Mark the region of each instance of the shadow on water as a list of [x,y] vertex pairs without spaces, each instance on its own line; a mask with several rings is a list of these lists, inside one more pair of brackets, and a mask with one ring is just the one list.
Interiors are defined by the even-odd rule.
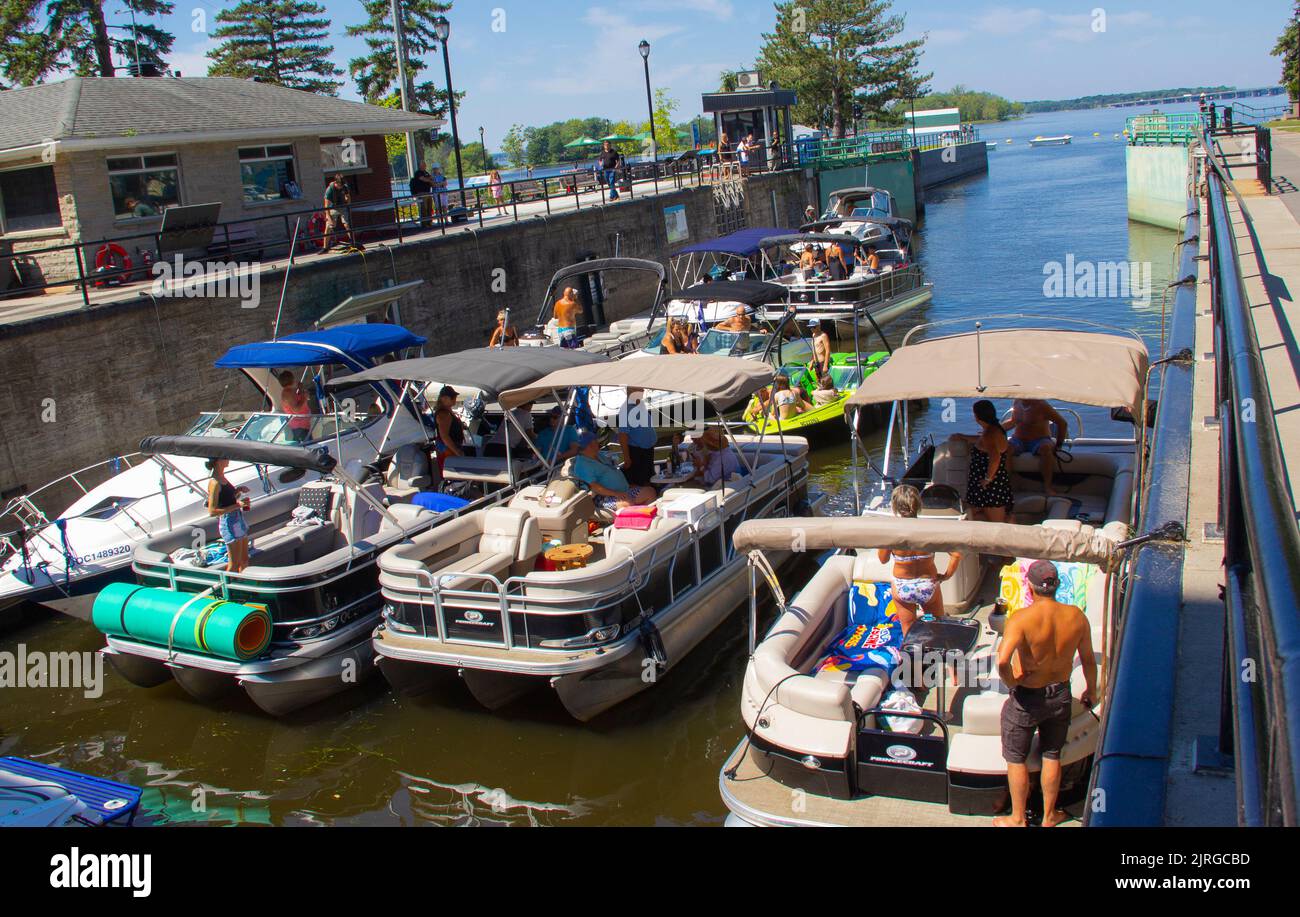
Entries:
[[[277,722],[238,697],[214,708],[196,704],[174,684],[147,690],[130,685],[106,668],[101,697],[74,690],[0,688],[0,753],[25,755],[146,786],[144,823],[191,824],[719,824],[725,812],[716,792],[719,766],[744,733],[737,702],[746,659],[747,612],[742,608],[654,688],[586,725],[570,720],[547,689],[498,713],[483,712],[454,678],[426,699],[399,698],[378,678],[311,711]],[[930,190],[916,254],[936,286],[933,302],[885,330],[893,345],[918,323],[1011,312],[1063,318],[1085,318],[1139,332],[1154,352],[1159,347],[1161,293],[1171,280],[1174,233],[1127,222],[1123,144],[1114,140],[1126,111],[1059,112],[980,129],[986,140],[1014,139],[989,156],[989,174]],[[1043,285],[1049,272],[1072,257],[1075,262],[1127,261],[1151,265],[1151,302],[1121,296],[1049,297]],[[0,650],[94,651],[103,645],[100,634],[84,623],[39,612],[0,633]],[[831,514],[853,513],[853,473],[847,436],[818,446],[811,456],[813,485],[828,493]],[[973,427],[968,412],[933,403],[912,415],[911,445]],[[1071,146],[1030,149],[1024,140],[1037,134],[1073,133]],[[1089,433],[1117,430],[1103,411],[1084,414]],[[808,565],[781,578],[789,596],[808,575]],[[875,474],[858,471],[858,487],[865,497],[879,483]],[[880,461],[883,433],[866,437],[874,460]],[[865,336],[862,349],[876,350],[878,343]]]

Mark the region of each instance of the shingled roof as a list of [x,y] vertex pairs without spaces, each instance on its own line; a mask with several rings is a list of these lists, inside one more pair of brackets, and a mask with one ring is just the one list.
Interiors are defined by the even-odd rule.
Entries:
[[52,140],[69,149],[118,148],[162,141],[173,143],[208,141],[218,139],[273,139],[295,134],[342,135],[387,134],[436,129],[446,122],[441,119],[287,88],[272,84],[226,77],[184,78],[72,78],[59,82],[0,92],[0,151],[31,147]]

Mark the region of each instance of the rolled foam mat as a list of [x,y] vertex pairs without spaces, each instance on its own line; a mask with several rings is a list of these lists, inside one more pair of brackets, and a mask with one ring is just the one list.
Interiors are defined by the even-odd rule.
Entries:
[[[92,608],[92,623],[105,634],[127,637],[146,643],[165,647],[169,645],[179,650],[239,661],[252,659],[263,654],[270,644],[272,633],[271,617],[264,607],[225,601],[211,597],[198,598],[193,594],[126,583],[112,583],[97,595]],[[172,627],[179,610],[180,616]]]

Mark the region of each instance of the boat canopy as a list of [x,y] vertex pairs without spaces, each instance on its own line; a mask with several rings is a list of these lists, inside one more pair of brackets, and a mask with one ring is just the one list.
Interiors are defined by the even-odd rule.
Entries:
[[846,407],[929,398],[1052,399],[1107,408],[1126,407],[1136,419],[1143,416],[1149,356],[1144,345],[1134,338],[1114,334],[1042,329],[1013,329],[975,332],[926,340],[896,348],[885,365],[870,376],[847,400]]
[[785,287],[764,281],[746,279],[698,283],[680,292],[673,297],[679,300],[700,300],[708,302],[738,302],[753,306],[763,305],[781,300],[789,293]]
[[737,231],[728,235],[686,246],[674,253],[672,257],[693,253],[716,253],[740,256],[749,256],[759,253],[762,248],[762,240],[771,236],[786,234],[791,230],[777,227],[753,227]]
[[389,362],[364,371],[333,379],[326,383],[328,387],[343,387],[358,383],[385,380],[398,381],[435,382],[477,388],[490,400],[496,400],[502,391],[526,385],[558,370],[607,362],[606,356],[581,350],[556,347],[506,347],[502,348],[477,348],[440,356]]
[[156,435],[143,438],[139,450],[146,455],[175,455],[213,459],[226,459],[237,462],[291,468],[300,468],[325,474],[335,470],[338,461],[323,448],[281,445],[222,437],[167,435]]
[[214,365],[224,368],[279,368],[303,366],[340,364],[359,369],[367,367],[372,358],[406,348],[422,346],[427,340],[398,325],[376,323],[344,325],[329,329],[297,333],[274,340],[239,345],[228,350]]
[[535,324],[541,326],[546,324],[548,315],[552,313],[557,292],[569,278],[607,271],[642,271],[654,274],[658,280],[651,309],[652,314],[658,311],[667,283],[667,270],[661,262],[647,259],[616,257],[581,261],[562,268],[553,275],[544,294]]
[[757,549],[789,551],[794,544],[807,551],[888,547],[896,551],[982,553],[1066,562],[1094,563],[1106,571],[1114,568],[1122,551],[1115,539],[1086,524],[1073,528],[986,522],[942,517],[907,518],[869,515],[862,516],[765,519],[744,521],[735,531],[732,542],[739,553]]
[[694,395],[712,403],[722,411],[773,381],[775,373],[771,366],[762,361],[712,355],[690,354],[668,354],[649,359],[629,359],[555,371],[528,386],[502,392],[498,401],[507,410],[545,395],[556,389],[606,386],[669,392]]
[[848,233],[802,232],[800,233],[790,233],[766,238],[762,240],[761,247],[766,248],[770,246],[787,246],[797,244],[817,243],[858,245],[860,240]]

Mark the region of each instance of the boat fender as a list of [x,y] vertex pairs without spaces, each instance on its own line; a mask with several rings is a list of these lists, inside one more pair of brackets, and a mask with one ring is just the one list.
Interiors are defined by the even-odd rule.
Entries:
[[669,663],[661,635],[654,623],[647,618],[643,618],[638,631],[639,639],[645,655],[645,660],[653,660],[655,667],[656,675],[660,675],[667,671]]

